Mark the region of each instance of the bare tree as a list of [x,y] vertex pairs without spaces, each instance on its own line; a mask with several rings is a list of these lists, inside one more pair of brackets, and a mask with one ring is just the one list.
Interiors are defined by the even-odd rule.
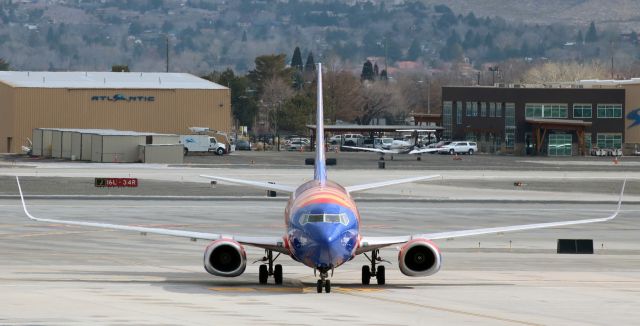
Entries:
[[261,103],[258,116],[258,127],[262,131],[271,130],[278,134],[278,123],[277,119],[279,112],[288,100],[294,95],[294,91],[290,87],[289,83],[282,78],[277,76],[266,80],[260,101]]
[[574,62],[569,62],[557,63],[546,63],[529,69],[523,76],[523,82],[528,83],[538,83],[542,84],[546,83],[569,82],[574,82],[583,79],[602,79],[607,78],[607,69],[599,62],[595,62],[583,64]]
[[357,116],[358,109],[363,105],[362,88],[360,80],[352,73],[342,70],[331,70],[331,68],[324,74],[323,81],[324,106],[326,112],[325,116],[335,123],[338,120],[347,121],[352,122]]
[[362,92],[363,103],[359,108],[356,119],[360,124],[365,125],[369,124],[374,118],[380,118],[386,113],[396,113],[394,109],[398,99],[398,95],[393,88],[389,87],[383,82],[367,82],[363,83]]

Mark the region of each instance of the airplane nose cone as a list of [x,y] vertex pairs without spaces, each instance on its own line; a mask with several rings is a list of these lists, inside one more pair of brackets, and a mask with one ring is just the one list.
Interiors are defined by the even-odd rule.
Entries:
[[312,226],[307,229],[308,234],[314,244],[315,250],[315,267],[322,269],[328,269],[339,266],[344,262],[351,258],[351,252],[353,248],[348,245],[349,239],[345,240],[345,229],[343,225],[339,224],[331,224],[320,223]]
[[312,240],[317,243],[321,245],[326,245],[330,244],[338,239],[341,233],[341,224],[325,223],[318,223],[309,226],[307,230]]

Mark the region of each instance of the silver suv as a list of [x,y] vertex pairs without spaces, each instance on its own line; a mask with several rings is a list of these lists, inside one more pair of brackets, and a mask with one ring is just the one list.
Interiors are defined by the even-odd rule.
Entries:
[[476,142],[459,141],[455,141],[438,149],[438,153],[443,154],[467,154],[471,155],[478,151]]

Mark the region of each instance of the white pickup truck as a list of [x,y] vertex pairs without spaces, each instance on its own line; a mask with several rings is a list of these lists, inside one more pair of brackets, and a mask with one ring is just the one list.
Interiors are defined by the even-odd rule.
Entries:
[[214,137],[207,135],[180,135],[180,142],[184,147],[184,155],[186,156],[190,152],[214,152],[218,155],[222,155],[227,153],[227,146],[223,143],[217,141]]

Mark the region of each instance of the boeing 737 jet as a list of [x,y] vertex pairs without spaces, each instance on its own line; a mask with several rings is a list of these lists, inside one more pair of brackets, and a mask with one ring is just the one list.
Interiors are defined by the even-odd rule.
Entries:
[[431,275],[441,270],[442,254],[434,240],[490,234],[609,221],[615,218],[619,213],[626,180],[622,185],[617,208],[609,217],[534,224],[474,229],[447,232],[423,233],[401,236],[372,236],[361,233],[362,218],[351,195],[356,192],[387,186],[427,180],[439,177],[435,175],[421,176],[396,180],[344,187],[327,179],[323,126],[322,67],[318,64],[318,73],[316,146],[315,157],[314,178],[298,187],[214,176],[202,176],[213,180],[290,193],[290,198],[284,212],[285,229],[283,236],[246,236],[146,227],[119,225],[94,222],[74,221],[35,217],[29,213],[19,181],[16,176],[24,212],[30,219],[41,222],[111,229],[206,240],[211,241],[204,251],[204,268],[210,274],[223,277],[237,277],[246,270],[247,261],[245,245],[264,249],[266,254],[259,268],[259,282],[264,285],[271,275],[276,284],[283,284],[283,270],[281,264],[273,264],[280,255],[286,255],[310,268],[320,276],[317,282],[317,292],[330,292],[331,286],[329,278],[337,268],[362,254],[369,260],[370,264],[362,266],[362,283],[366,285],[375,277],[378,284],[385,284],[385,267],[379,265],[382,260],[379,249],[391,246],[400,246],[398,257],[400,271],[405,275],[414,277]]

